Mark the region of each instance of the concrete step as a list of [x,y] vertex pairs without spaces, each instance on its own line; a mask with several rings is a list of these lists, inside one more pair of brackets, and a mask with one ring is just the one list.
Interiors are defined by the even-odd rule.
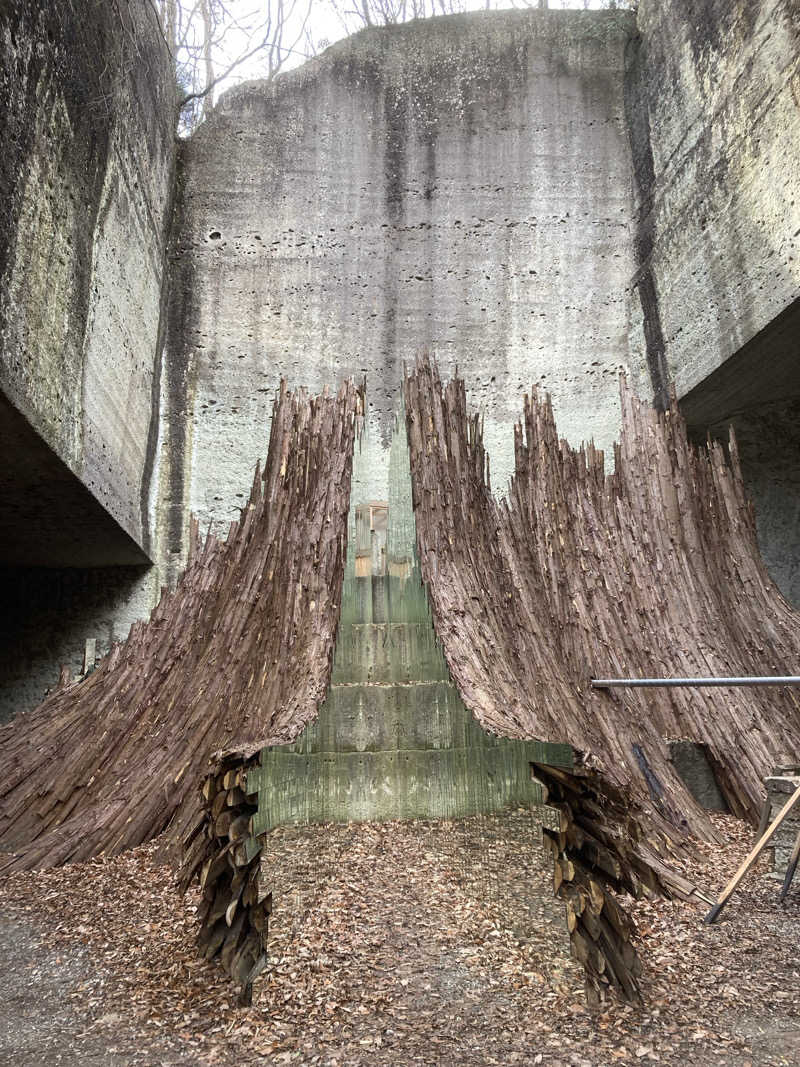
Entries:
[[457,818],[515,807],[531,807],[541,803],[541,791],[531,779],[526,742],[510,742],[486,748],[455,748],[439,750],[300,754],[277,748],[264,753],[263,779],[254,833],[262,833],[284,823],[420,818]]
[[432,627],[427,595],[418,578],[412,577],[407,579],[386,575],[358,577],[347,576],[343,586],[340,630],[352,623],[378,623],[395,622],[426,623]]
[[333,684],[361,682],[402,682],[438,680],[447,681],[449,677],[444,659],[430,622],[420,623],[372,623],[352,624],[341,630],[336,648],[332,678]]
[[423,750],[459,747],[484,746],[494,739],[483,731],[465,707],[452,682],[435,680],[408,684],[337,684],[332,686],[317,720],[309,725],[291,749],[306,753],[325,751],[339,752],[352,751],[358,752],[405,749]]

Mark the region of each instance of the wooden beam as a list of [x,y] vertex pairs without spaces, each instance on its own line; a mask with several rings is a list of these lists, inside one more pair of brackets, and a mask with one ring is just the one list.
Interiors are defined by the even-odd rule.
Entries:
[[713,924],[718,918],[725,905],[746,874],[755,862],[765,846],[782,823],[800,798],[800,789],[797,789],[792,795],[764,833],[758,840],[751,851],[720,895],[716,903],[707,914],[704,921],[708,924]]

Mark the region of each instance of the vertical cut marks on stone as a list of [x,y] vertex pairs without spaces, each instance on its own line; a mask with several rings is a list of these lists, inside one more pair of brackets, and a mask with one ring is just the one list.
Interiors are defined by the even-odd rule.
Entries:
[[82,860],[102,852],[110,856],[159,834],[173,820],[173,834],[182,836],[192,815],[196,789],[215,750],[290,742],[316,714],[328,686],[344,569],[354,437],[363,413],[363,392],[349,382],[336,394],[312,398],[282,386],[275,407],[264,474],[257,468],[250,500],[224,542],[209,535],[202,544],[193,520],[189,563],[174,592],[164,592],[149,621],[135,624],[126,643],[116,646],[89,677],[77,685],[64,684],[39,706],[0,730],[0,746],[5,754],[4,776],[0,788],[0,848],[11,852],[4,869],[27,869]]

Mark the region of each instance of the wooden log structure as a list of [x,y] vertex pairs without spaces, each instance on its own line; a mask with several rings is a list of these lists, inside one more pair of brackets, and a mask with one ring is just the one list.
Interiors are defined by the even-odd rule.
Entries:
[[247,771],[254,760],[243,759],[240,752],[212,756],[212,766],[202,785],[196,820],[188,825],[182,841],[182,857],[179,873],[179,888],[183,893],[196,878],[203,896],[197,914],[198,924],[197,949],[205,959],[218,958],[221,965],[241,990],[240,1003],[250,1004],[253,980],[267,966],[267,942],[271,895],[261,895],[259,886],[261,847],[250,826],[258,805],[258,795],[246,793]]
[[573,956],[583,965],[589,1002],[600,1005],[611,991],[626,1001],[640,1002],[639,979],[643,967],[635,946],[635,927],[617,898],[624,895],[639,896],[651,892],[696,899],[699,891],[660,855],[664,841],[658,832],[647,840],[643,821],[629,817],[625,798],[580,765],[571,770],[535,764],[533,770],[543,789],[547,805],[558,817],[558,827],[543,827],[543,840],[553,859],[555,895],[563,900]]
[[515,471],[505,500],[493,496],[478,416],[468,414],[465,385],[458,377],[444,385],[432,360],[423,356],[405,379],[404,390],[419,557],[436,628],[453,679],[467,706],[487,729],[499,735],[572,745],[576,755],[574,769],[534,768],[559,813],[559,829],[547,834],[554,861],[554,889],[564,900],[573,947],[595,995],[612,989],[628,1000],[638,999],[638,962],[631,944],[631,927],[614,894],[653,891],[692,897],[697,891],[673,870],[668,858],[693,834],[713,841],[714,829],[675,772],[664,739],[681,736],[704,743],[730,810],[756,823],[763,804],[762,780],[779,753],[800,751],[800,713],[791,693],[780,689],[592,690],[591,677],[787,674],[800,662],[800,621],[769,578],[758,551],[753,510],[744,492],[733,434],[726,454],[720,444],[694,448],[675,405],[662,415],[637,399],[621,381],[622,433],[612,473],[605,473],[603,454],[590,445],[576,449],[559,439],[549,397],[525,396],[522,420],[515,429]]
[[[4,773],[0,791],[0,870],[22,870],[84,860],[98,854],[113,855],[156,836],[169,826],[172,839],[185,841],[198,820],[197,791],[213,752],[255,740],[257,746],[292,741],[319,709],[329,682],[344,570],[354,438],[363,415],[363,392],[350,381],[335,394],[313,397],[281,387],[275,406],[263,476],[257,468],[249,501],[223,542],[210,534],[201,542],[196,521],[192,520],[190,561],[175,590],[163,594],[149,621],[134,624],[127,642],[116,646],[83,681],[72,685],[63,671],[58,688],[38,706],[0,729]],[[233,806],[225,812],[226,832],[238,832],[239,794],[226,793]]]
[[[658,415],[621,385],[623,432],[611,475],[593,446],[575,450],[559,439],[548,399],[527,398],[515,438],[516,468],[507,499],[494,499],[478,419],[468,414],[463,381],[442,384],[434,364],[423,358],[404,384],[419,559],[437,630],[453,680],[477,720],[493,734],[571,747],[573,767],[533,766],[559,822],[546,836],[554,859],[554,890],[563,901],[574,954],[582,963],[593,998],[612,992],[636,1001],[641,965],[621,896],[652,891],[691,897],[697,890],[671,868],[670,857],[692,833],[713,840],[713,828],[672,767],[664,737],[686,737],[705,744],[725,798],[734,813],[756,820],[761,807],[761,779],[779,754],[800,755],[800,713],[790,693],[771,690],[591,690],[591,676],[784,674],[800,660],[799,620],[769,580],[758,552],[753,514],[745,496],[732,437],[727,458],[719,444],[696,450],[675,410]],[[264,474],[257,471],[250,500],[224,542],[192,528],[192,549],[185,575],[154,611],[79,684],[65,676],[40,706],[0,730],[6,760],[0,801],[0,870],[31,869],[117,853],[165,830],[183,846],[182,886],[199,877],[202,890],[200,944],[246,991],[265,959],[269,902],[259,898],[254,798],[247,788],[247,771],[260,748],[292,742],[316,715],[328,686],[341,595],[354,438],[363,410],[363,393],[348,383],[335,395],[311,399],[282,387],[275,410]]]

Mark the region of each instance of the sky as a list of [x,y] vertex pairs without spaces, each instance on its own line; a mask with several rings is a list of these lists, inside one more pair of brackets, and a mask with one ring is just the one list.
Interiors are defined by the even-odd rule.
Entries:
[[[310,58],[315,49],[319,51],[348,35],[347,22],[352,33],[361,26],[356,19],[346,14],[352,9],[354,0],[338,0],[339,14],[331,0],[314,0],[306,26],[307,38],[296,40],[301,29],[306,11],[305,0],[297,0],[297,9],[293,21],[286,33],[283,44],[282,69],[288,70],[298,66]],[[256,55],[243,63],[215,89],[215,99],[228,88],[243,81],[264,77],[267,71],[264,56]],[[225,46],[217,58],[217,70],[223,69],[236,58],[251,48],[246,34],[231,32],[226,40]],[[227,6],[235,18],[244,24],[253,24],[256,14],[263,5],[259,0],[228,0]],[[549,6],[554,9],[597,9],[609,6],[607,0],[549,0]],[[533,7],[536,3],[526,4],[521,0],[513,4],[502,0],[491,0],[492,8],[503,9]],[[483,10],[486,5],[485,0],[462,0],[467,10]]]

